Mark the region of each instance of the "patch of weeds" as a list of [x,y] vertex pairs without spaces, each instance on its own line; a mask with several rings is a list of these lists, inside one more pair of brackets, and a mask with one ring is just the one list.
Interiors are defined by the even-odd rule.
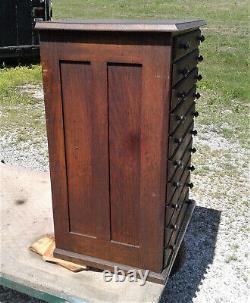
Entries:
[[228,263],[233,262],[238,260],[237,256],[235,254],[231,254],[233,255],[229,255],[226,259],[225,262]]
[[209,126],[211,131],[215,131],[227,139],[233,141],[239,141],[243,147],[249,147],[249,128],[250,122],[248,106],[244,102],[231,99],[229,96],[222,95],[217,92],[211,91],[205,91],[203,98],[199,99],[202,101],[197,102],[197,110],[201,113],[197,121],[199,125],[205,125]]

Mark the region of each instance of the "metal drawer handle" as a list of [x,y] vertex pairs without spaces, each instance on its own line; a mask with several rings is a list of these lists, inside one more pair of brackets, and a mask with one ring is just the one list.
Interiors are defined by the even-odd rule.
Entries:
[[194,93],[193,96],[194,98],[199,99],[201,97],[200,93],[196,92],[198,93]]
[[188,165],[188,170],[193,171],[195,170],[195,166],[193,165],[189,166]]
[[198,55],[200,56],[196,56],[198,57],[196,58],[198,62],[202,62],[204,59],[202,55]]
[[197,40],[201,42],[204,42],[205,40],[205,36],[203,35],[201,35],[197,37]]
[[186,119],[187,118],[183,115],[179,115],[181,116],[177,115],[176,118],[177,121],[185,121]]
[[192,184],[194,183],[188,183],[187,186],[188,187],[191,189],[192,189],[194,185]]
[[184,167],[184,163],[182,161],[178,160],[177,159],[174,163],[174,165],[180,168],[183,168]]
[[173,186],[177,188],[182,186],[182,183],[178,181],[175,181],[171,184],[173,184]]
[[197,111],[196,111],[192,113],[193,118],[194,117],[198,117],[199,116],[199,112]]

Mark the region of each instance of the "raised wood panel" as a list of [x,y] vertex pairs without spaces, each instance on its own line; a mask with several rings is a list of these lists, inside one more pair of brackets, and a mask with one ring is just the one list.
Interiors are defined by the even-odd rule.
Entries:
[[[67,176],[69,231],[75,233],[85,236],[96,237],[101,236],[106,230],[100,231],[98,227],[106,216],[98,216],[100,207],[105,208],[107,213],[109,206],[108,179],[108,161],[106,161],[108,148],[107,133],[103,132],[99,125],[103,115],[98,115],[95,92],[95,82],[93,75],[92,66],[90,62],[83,62],[61,61],[60,66],[62,97],[65,149],[65,155]],[[100,106],[106,109],[105,104]],[[107,226],[109,222],[105,222]]]
[[140,210],[140,167],[141,119],[142,75],[142,66],[133,64],[119,64],[109,63],[107,67],[108,85],[109,123],[109,141],[110,163],[110,193],[111,215],[111,240],[136,246],[140,245],[138,229],[140,225],[140,220],[139,216]]

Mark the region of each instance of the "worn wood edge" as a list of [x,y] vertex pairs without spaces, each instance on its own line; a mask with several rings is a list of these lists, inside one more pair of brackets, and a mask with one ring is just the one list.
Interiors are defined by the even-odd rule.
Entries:
[[95,31],[117,31],[140,32],[175,32],[187,30],[197,28],[206,25],[206,22],[203,20],[163,20],[150,20],[152,19],[144,20],[97,20],[67,21],[51,21],[37,22],[35,26],[35,30],[62,30]]
[[[85,265],[91,268],[94,268],[102,270],[109,270],[113,272],[115,266],[124,271],[127,272],[132,269],[140,270],[144,272],[146,270],[139,268],[128,266],[97,258],[68,251],[60,248],[56,248],[54,252],[54,256],[62,259],[80,264]],[[190,203],[188,207],[182,224],[180,230],[177,240],[176,248],[167,267],[163,269],[162,273],[157,273],[150,270],[147,281],[165,285],[168,279],[178,251],[182,242],[189,223],[191,219],[195,206],[195,201],[191,200],[190,199]]]
[[[135,268],[137,267],[132,267],[124,265],[93,257],[72,252],[62,249],[56,248],[54,252],[54,256],[62,259],[80,264],[86,265],[89,269],[89,270],[93,269],[93,270],[97,269],[102,270],[108,270],[112,272],[114,271],[114,266],[116,266],[120,269],[124,271],[126,274],[130,269],[136,270],[140,270],[145,273],[145,269]],[[148,277],[147,281],[152,282],[154,282],[160,284],[165,284],[167,273],[165,269],[162,273],[158,273],[150,271]]]

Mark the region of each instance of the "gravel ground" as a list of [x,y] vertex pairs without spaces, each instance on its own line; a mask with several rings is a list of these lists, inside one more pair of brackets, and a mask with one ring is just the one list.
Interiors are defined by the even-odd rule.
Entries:
[[[193,302],[197,303],[230,302],[244,303],[249,302],[250,293],[248,280],[249,272],[248,216],[249,212],[248,203],[249,174],[248,163],[248,151],[240,146],[239,142],[230,142],[218,134],[215,127],[196,124],[200,134],[195,140],[195,145],[199,151],[194,155],[194,163],[197,167],[192,179],[195,186],[192,192],[192,196],[197,202],[197,206],[185,237],[187,249],[187,260],[181,271],[172,278],[166,286],[160,302],[182,303]],[[35,130],[30,129],[30,138],[17,144],[15,138],[18,134],[18,128],[11,131],[5,131],[5,135],[0,138],[0,157],[8,164],[18,165],[38,170],[48,170],[47,144],[45,133],[37,144],[37,138],[31,135]],[[0,302],[40,302],[40,301],[28,299],[4,288],[0,288]],[[43,107],[41,97],[38,93],[40,111]]]

